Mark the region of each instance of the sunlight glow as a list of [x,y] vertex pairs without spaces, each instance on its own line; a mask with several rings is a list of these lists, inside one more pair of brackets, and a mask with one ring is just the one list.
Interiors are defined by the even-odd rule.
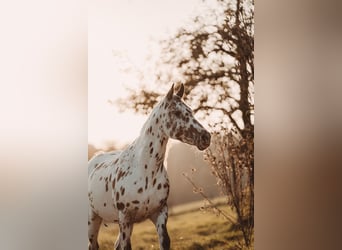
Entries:
[[122,71],[125,62],[119,60],[120,56],[126,59],[137,68],[141,68],[146,62],[147,57],[156,56],[158,49],[157,41],[176,31],[183,24],[191,18],[200,0],[190,0],[186,1],[176,0],[159,1],[155,0],[140,1],[136,0],[124,1],[95,1],[91,0],[89,8],[88,31],[88,143],[100,147],[109,142],[122,145],[131,141],[138,135],[147,116],[137,115],[130,111],[119,113],[117,108],[109,103],[108,100],[113,100],[126,96],[125,86],[136,87],[140,86],[133,77],[126,74]]

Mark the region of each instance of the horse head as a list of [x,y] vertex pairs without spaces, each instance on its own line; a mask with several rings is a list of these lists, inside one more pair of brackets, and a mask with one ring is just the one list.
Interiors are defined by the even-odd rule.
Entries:
[[167,135],[171,138],[176,139],[188,144],[197,146],[198,150],[203,150],[207,148],[210,144],[211,136],[209,132],[195,119],[194,114],[192,110],[182,99],[184,92],[184,86],[182,83],[179,89],[175,95],[174,92],[174,84],[170,89],[162,102],[161,108],[163,108],[166,112],[166,116],[164,122],[164,130]]

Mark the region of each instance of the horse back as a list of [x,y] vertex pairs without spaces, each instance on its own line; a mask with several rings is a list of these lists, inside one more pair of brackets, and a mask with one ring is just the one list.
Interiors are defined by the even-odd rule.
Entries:
[[114,160],[118,158],[121,153],[121,151],[117,151],[105,152],[101,151],[96,153],[95,154],[88,162],[88,178],[94,170],[102,163],[109,164]]

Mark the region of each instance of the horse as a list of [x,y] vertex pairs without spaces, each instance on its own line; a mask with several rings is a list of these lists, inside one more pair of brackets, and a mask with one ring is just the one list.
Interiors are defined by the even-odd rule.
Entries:
[[131,243],[130,239],[134,223],[149,219],[154,223],[158,234],[160,249],[170,249],[170,238],[167,231],[168,208],[167,203],[169,192],[169,179],[164,164],[164,160],[168,139],[172,138],[191,145],[195,145],[201,152],[210,145],[211,135],[195,118],[191,109],[182,99],[184,92],[184,87],[182,83],[175,95],[173,83],[171,88],[163,99],[154,108],[142,128],[139,137],[123,150],[97,154],[88,162],[88,194],[89,204],[88,227],[88,250],[95,250],[99,248],[97,239],[101,221],[119,223],[119,234],[115,243],[115,249],[131,249]]

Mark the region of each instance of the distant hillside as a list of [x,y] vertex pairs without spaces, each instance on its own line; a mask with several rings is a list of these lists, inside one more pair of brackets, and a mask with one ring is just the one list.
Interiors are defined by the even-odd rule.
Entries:
[[91,144],[88,144],[88,161],[97,151],[101,150],[97,148],[93,145]]
[[108,142],[106,147],[104,148],[98,148],[91,144],[88,144],[88,161],[96,152],[100,151],[104,151],[107,152],[119,149],[115,146],[115,143]]

